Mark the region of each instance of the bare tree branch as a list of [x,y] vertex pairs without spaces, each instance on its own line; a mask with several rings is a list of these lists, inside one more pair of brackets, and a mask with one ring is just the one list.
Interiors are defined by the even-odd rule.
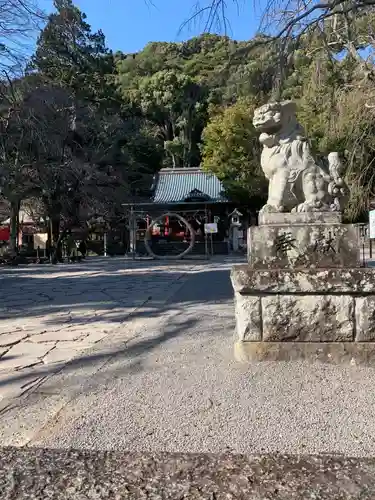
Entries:
[[[368,18],[375,19],[375,0],[266,0],[266,4],[261,5],[262,13],[261,22],[257,32],[262,35],[254,37],[252,48],[272,43],[277,51],[279,60],[277,64],[278,70],[275,79],[275,99],[279,98],[292,56],[295,50],[303,46],[310,55],[316,52],[323,51],[330,57],[334,57],[340,52],[346,52],[358,62],[358,67],[365,76],[374,72],[374,58],[375,44],[374,22],[370,23]],[[196,9],[192,17],[183,24],[183,26],[195,19],[204,20],[205,31],[210,31],[213,25],[226,29],[228,21],[226,17],[230,1],[238,6],[238,0],[209,0],[206,5],[196,4]],[[314,38],[313,48],[309,51],[310,35]],[[358,28],[360,21],[363,27]],[[367,51],[360,50],[365,46]],[[367,20],[369,27],[365,26]]]
[[26,60],[30,54],[30,49],[35,35],[46,18],[45,14],[38,6],[37,0],[0,0],[0,70],[6,70],[7,72],[18,73]]
[[[310,27],[314,27],[323,21],[333,16],[345,16],[350,13],[362,14],[367,10],[375,6],[375,0],[336,0],[321,2],[318,0],[268,0],[265,6],[262,6],[262,20],[260,25],[258,31],[274,39],[281,39],[287,37],[297,37],[306,32]],[[209,31],[215,26],[225,29],[228,24],[227,14],[228,0],[209,0],[207,4],[196,3],[192,16],[182,24],[181,29],[185,27],[190,23],[198,19],[204,21],[204,30]],[[239,7],[238,0],[230,0]]]
[[[202,5],[202,2],[198,1],[193,5],[192,13],[187,20],[184,21],[180,26],[178,34],[180,35],[183,30],[189,27],[197,21],[199,22],[203,21],[204,25],[204,31],[210,32],[215,28],[227,34],[231,26],[226,14],[228,3],[227,5],[228,0],[208,0],[208,2]],[[238,0],[229,0],[236,4],[238,7]]]

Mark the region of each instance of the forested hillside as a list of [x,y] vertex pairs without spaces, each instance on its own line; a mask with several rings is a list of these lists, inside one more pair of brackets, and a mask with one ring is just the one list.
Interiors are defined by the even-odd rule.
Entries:
[[123,102],[138,109],[154,128],[154,136],[159,142],[163,166],[195,166],[199,164],[214,172],[221,178],[232,195],[243,199],[257,195],[266,187],[259,169],[260,151],[252,124],[252,114],[254,107],[275,97],[295,99],[299,105],[299,115],[318,155],[337,149],[345,156],[348,179],[353,188],[348,216],[355,219],[365,210],[374,188],[375,130],[375,79],[372,59],[365,60],[362,56],[364,50],[370,54],[374,40],[364,40],[359,23],[357,48],[351,52],[338,42],[327,49],[318,37],[311,36],[300,43],[300,47],[292,53],[282,69],[282,82],[280,76],[278,44],[255,40],[238,43],[225,37],[206,34],[182,44],[154,43],[147,46],[141,53],[128,57],[118,56],[116,80]]
[[56,240],[61,229],[99,215],[109,221],[122,215],[121,203],[147,196],[152,175],[162,167],[185,167],[201,165],[221,178],[230,195],[240,202],[259,199],[264,194],[266,185],[259,168],[260,149],[252,123],[253,108],[271,99],[289,98],[298,101],[300,120],[305,127],[317,153],[325,154],[333,150],[341,152],[345,158],[347,179],[353,189],[347,217],[357,221],[366,211],[374,192],[375,154],[375,73],[374,69],[375,19],[373,6],[360,15],[332,16],[295,37],[291,34],[286,51],[284,38],[260,36],[246,42],[237,42],[225,36],[205,34],[182,43],[153,42],[137,54],[114,53],[106,45],[104,33],[93,32],[84,15],[70,0],[54,0],[56,12],[49,16],[39,36],[35,53],[17,76],[8,67],[1,81],[0,96],[2,103],[0,110],[0,180],[2,197],[9,203],[14,216],[23,200],[31,200],[37,217],[48,217],[52,220]]

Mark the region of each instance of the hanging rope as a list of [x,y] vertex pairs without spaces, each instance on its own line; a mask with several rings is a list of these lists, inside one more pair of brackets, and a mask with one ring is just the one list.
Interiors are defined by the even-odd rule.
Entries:
[[[146,230],[144,241],[145,247],[149,255],[155,259],[165,260],[169,260],[180,259],[182,258],[192,251],[195,243],[195,233],[192,227],[187,220],[178,214],[171,212],[167,212],[152,222],[150,226]],[[183,224],[190,233],[191,237],[189,246],[182,252],[180,254],[171,256],[167,255],[161,256],[154,253],[149,243],[151,239],[153,226],[164,221],[162,220],[167,217],[173,217]]]

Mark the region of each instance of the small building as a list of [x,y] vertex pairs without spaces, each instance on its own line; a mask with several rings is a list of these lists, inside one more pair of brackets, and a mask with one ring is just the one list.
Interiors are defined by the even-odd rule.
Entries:
[[[189,245],[191,235],[186,227],[177,218],[167,217],[162,221],[153,224],[161,215],[169,212],[176,213],[185,219],[194,230],[195,242],[193,253],[204,254],[208,253],[219,254],[227,254],[230,249],[229,235],[230,221],[229,215],[236,207],[226,198],[222,184],[216,176],[199,168],[166,168],[161,170],[155,175],[151,191],[151,201],[133,206],[137,221],[136,238],[137,242],[136,249],[138,253],[144,253],[144,239],[147,228],[152,224],[152,245],[156,248],[155,253],[162,255],[167,253],[172,246],[176,253]],[[209,223],[217,225],[217,233],[205,235],[205,226]]]
[[[18,222],[18,242],[19,246],[30,251],[34,249],[34,235],[44,231],[39,228],[35,221],[28,213],[21,209],[19,213]],[[10,227],[11,221],[9,217],[5,220],[0,223],[0,242],[8,244],[10,240]]]

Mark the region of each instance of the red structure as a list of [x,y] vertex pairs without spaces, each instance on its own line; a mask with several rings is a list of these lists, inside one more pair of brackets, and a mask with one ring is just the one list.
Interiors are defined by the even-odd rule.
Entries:
[[0,228],[0,241],[9,241],[10,239],[10,230],[9,226],[1,227]]
[[[18,242],[19,246],[25,246],[23,247],[33,248],[33,244],[34,234],[43,231],[38,228],[32,218],[25,213],[21,209],[19,216],[19,223]],[[3,222],[0,226],[0,242],[9,242],[11,237],[10,222],[9,218]]]

